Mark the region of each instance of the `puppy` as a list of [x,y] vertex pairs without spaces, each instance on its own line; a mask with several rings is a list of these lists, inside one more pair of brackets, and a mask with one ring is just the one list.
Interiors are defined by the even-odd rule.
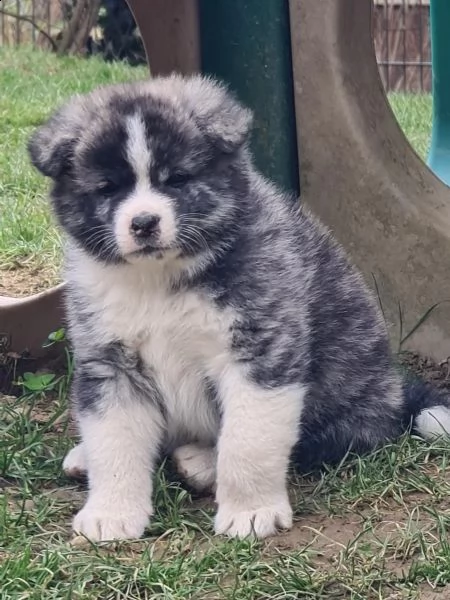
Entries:
[[218,507],[214,529],[219,535],[265,537],[293,524],[285,480],[291,459],[301,471],[340,461],[348,451],[366,453],[401,435],[412,422],[417,432],[428,438],[450,431],[450,401],[419,383],[405,383],[393,367],[385,324],[372,296],[338,244],[306,208],[264,179],[255,169],[248,146],[252,115],[222,85],[207,78],[174,76],[138,83],[101,88],[87,95],[75,97],[34,133],[28,148],[35,167],[54,181],[51,196],[55,214],[66,235],[67,312],[75,359],[73,395],[82,441],[65,459],[67,473],[88,472],[89,499],[73,521],[74,530],[94,540],[141,537],[152,514],[152,478],[159,456],[171,454],[189,483],[201,489],[214,488]]

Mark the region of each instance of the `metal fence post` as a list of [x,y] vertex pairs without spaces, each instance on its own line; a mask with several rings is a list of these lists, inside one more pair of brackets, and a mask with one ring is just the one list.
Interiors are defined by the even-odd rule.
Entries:
[[288,0],[271,0],[263,2],[259,0],[200,0],[201,70],[226,81],[244,103],[254,110],[255,124],[252,141],[257,165],[263,173],[287,189],[299,192],[299,181],[290,38],[289,8]]

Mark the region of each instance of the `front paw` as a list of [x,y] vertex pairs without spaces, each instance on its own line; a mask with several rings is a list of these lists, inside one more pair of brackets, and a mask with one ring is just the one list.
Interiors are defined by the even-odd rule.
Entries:
[[88,500],[85,506],[78,512],[73,521],[73,529],[76,534],[85,536],[90,540],[94,542],[113,540],[138,539],[143,535],[145,528],[148,524],[152,512],[150,508],[146,510],[135,506],[125,507],[126,506],[119,507],[106,503],[93,502]]
[[215,530],[216,534],[225,534],[231,537],[243,538],[250,537],[261,539],[276,534],[279,529],[290,529],[292,526],[292,511],[288,499],[283,498],[265,502],[258,508],[249,509],[244,506],[238,506],[232,502],[224,502],[220,504],[218,510],[215,520]]

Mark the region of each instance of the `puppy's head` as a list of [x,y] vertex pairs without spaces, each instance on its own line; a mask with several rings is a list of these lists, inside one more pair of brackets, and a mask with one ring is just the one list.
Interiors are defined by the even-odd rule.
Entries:
[[174,76],[138,83],[100,88],[89,95],[75,97],[34,133],[28,146],[32,162],[42,173],[53,180],[52,200],[55,212],[62,226],[75,241],[96,258],[109,262],[132,262],[143,257],[190,256],[213,251],[227,244],[227,233],[235,229],[241,203],[246,196],[248,179],[245,146],[251,122],[251,113],[237,102],[220,84],[201,77],[184,78]]

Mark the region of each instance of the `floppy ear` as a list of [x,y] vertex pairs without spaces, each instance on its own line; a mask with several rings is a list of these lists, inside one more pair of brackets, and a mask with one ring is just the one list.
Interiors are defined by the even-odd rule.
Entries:
[[28,143],[28,151],[33,165],[46,176],[55,179],[59,177],[63,172],[69,168],[74,146],[82,127],[82,109],[77,101],[73,100],[53,114],[48,121],[38,128],[32,135]]
[[222,84],[210,78],[195,76],[188,81],[187,92],[195,118],[200,129],[209,137],[212,142],[224,152],[230,153],[242,145],[247,139],[251,129],[253,117],[252,112],[241,104]]

